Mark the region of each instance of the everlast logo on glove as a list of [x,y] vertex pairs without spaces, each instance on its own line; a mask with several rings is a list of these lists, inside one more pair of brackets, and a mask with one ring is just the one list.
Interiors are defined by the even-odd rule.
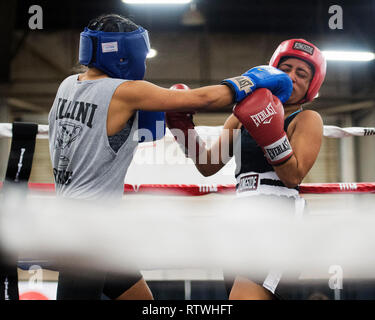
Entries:
[[252,115],[250,116],[257,128],[261,123],[265,124],[269,124],[273,118],[271,117],[277,113],[273,107],[271,103],[269,103],[267,107],[260,112],[254,115]]
[[275,162],[284,158],[289,155],[292,151],[289,141],[286,136],[281,139],[281,140],[277,141],[277,143],[267,147],[265,147],[266,154],[269,159],[273,162]]
[[244,90],[246,93],[250,93],[251,91],[251,87],[255,86],[254,85],[252,81],[251,81],[249,77],[244,76],[241,76],[233,78],[233,81],[236,82],[236,83],[240,90]]
[[298,42],[294,42],[293,49],[299,50],[307,53],[311,55],[313,55],[314,51],[314,49],[313,47],[308,45],[304,43]]

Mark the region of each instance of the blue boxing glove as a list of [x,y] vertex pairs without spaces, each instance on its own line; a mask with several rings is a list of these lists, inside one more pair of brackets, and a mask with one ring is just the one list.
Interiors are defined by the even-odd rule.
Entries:
[[239,102],[252,92],[258,88],[268,88],[283,104],[287,101],[292,93],[293,87],[292,81],[286,73],[274,67],[266,65],[263,65],[252,68],[240,76],[226,79],[220,83],[230,87],[234,93],[234,98],[235,102]]

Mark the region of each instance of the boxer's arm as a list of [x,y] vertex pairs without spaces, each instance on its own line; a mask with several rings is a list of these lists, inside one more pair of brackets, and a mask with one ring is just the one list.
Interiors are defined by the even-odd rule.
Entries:
[[205,154],[201,155],[201,159],[207,159],[207,161],[203,162],[198,159],[195,161],[195,165],[199,172],[204,176],[209,176],[213,175],[219,171],[232,158],[233,154],[233,142],[238,132],[236,129],[239,129],[241,125],[237,118],[232,114],[227,119],[224,124],[222,132],[220,136],[210,149],[204,150]]
[[288,187],[295,187],[302,182],[302,181],[314,164],[319,153],[322,141],[323,131],[323,123],[321,117],[317,112],[311,110],[307,110],[300,113],[295,119],[295,125],[289,127],[287,132],[294,154],[288,161],[283,164],[278,166],[274,166],[275,171],[283,183]]
[[189,90],[172,90],[163,88],[146,81],[127,81],[118,87],[113,98],[122,101],[125,108],[129,111],[141,110],[150,111],[183,111],[206,110],[213,110],[232,105],[233,101],[233,94],[229,87],[224,85],[215,85]]

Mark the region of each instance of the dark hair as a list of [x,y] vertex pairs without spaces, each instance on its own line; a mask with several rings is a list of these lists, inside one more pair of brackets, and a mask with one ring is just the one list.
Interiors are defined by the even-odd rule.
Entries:
[[138,25],[129,19],[117,14],[104,14],[90,21],[87,27],[92,30],[108,32],[130,32],[138,29]]

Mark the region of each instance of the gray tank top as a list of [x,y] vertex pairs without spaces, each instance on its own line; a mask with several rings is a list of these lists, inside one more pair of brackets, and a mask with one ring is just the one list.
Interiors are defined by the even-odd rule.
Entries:
[[86,81],[78,81],[78,75],[74,75],[67,78],[61,83],[49,115],[49,144],[55,182],[56,195],[64,197],[83,199],[106,199],[121,198],[123,192],[125,175],[133,157],[138,141],[134,134],[138,128],[138,113],[127,123],[129,135],[126,140],[116,152],[110,146],[107,134],[106,123],[108,108],[114,92],[118,86],[127,80],[108,78]]

